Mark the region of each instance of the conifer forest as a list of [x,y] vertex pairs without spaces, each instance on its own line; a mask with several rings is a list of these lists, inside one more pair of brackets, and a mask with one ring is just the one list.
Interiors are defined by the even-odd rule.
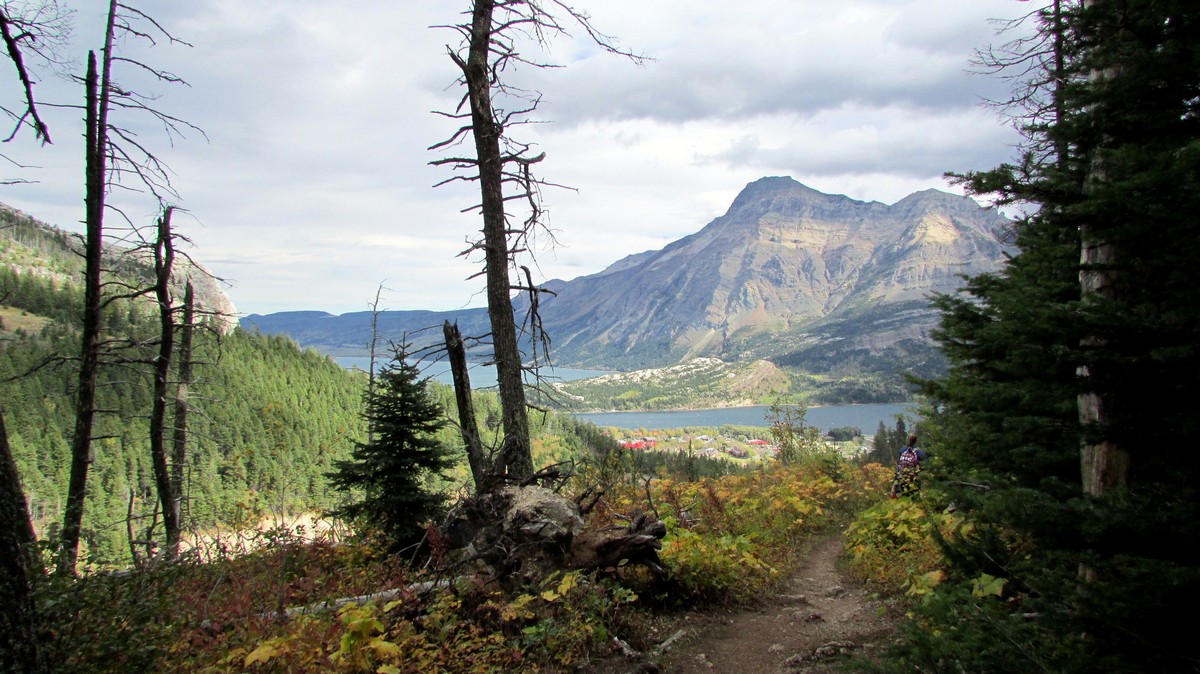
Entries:
[[[64,143],[39,95],[37,63],[70,64],[86,167],[71,198],[82,204],[79,233],[68,233],[0,203],[0,672],[714,672],[716,641],[738,643],[718,626],[786,601],[799,605],[774,625],[792,632],[840,629],[787,591],[813,549],[837,545],[836,594],[850,594],[885,626],[861,643],[835,639],[802,653],[770,652],[779,671],[956,672],[1200,672],[1188,612],[1200,603],[1200,454],[1189,442],[1200,430],[1193,390],[1200,375],[1200,5],[1191,0],[1052,0],[1017,3],[995,46],[979,49],[969,67],[1003,82],[1007,97],[992,103],[1022,139],[1002,164],[975,170],[942,169],[961,190],[1014,216],[1004,234],[1012,252],[997,271],[963,277],[961,290],[928,296],[938,327],[923,337],[938,354],[906,377],[915,415],[871,429],[816,430],[798,401],[779,396],[761,429],[599,429],[569,414],[563,391],[537,376],[556,348],[538,312],[555,294],[524,262],[537,232],[547,232],[542,153],[523,137],[542,103],[513,72],[550,70],[549,45],[571,44],[599,58],[643,68],[651,59],[599,30],[583,6],[560,0],[466,0],[446,18],[444,62],[459,103],[434,113],[457,129],[428,143],[443,185],[469,190],[461,211],[480,220],[464,255],[488,309],[485,334],[464,334],[448,320],[420,348],[372,335],[372,372],[350,370],[289,338],[243,330],[188,237],[169,159],[131,128],[143,116],[173,140],[199,130],[152,97],[118,83],[129,68],[169,87],[187,83],[129,46],[184,43],[147,3],[111,0],[97,48],[72,60],[65,1],[0,1],[5,54],[0,103],[7,140]],[[604,379],[604,401],[681,400],[696,391],[628,390]],[[473,390],[465,358],[485,348],[498,386]],[[26,165],[0,162],[0,197],[30,181]],[[454,385],[431,381],[422,367],[431,358],[449,361]],[[897,469],[897,450],[919,442],[920,464]]]

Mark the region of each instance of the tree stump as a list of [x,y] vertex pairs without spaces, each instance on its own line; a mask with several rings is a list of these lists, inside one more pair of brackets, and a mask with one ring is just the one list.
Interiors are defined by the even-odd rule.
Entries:
[[665,573],[658,555],[667,528],[662,521],[639,511],[632,516],[628,525],[613,525],[587,531],[578,504],[542,486],[508,486],[462,501],[451,512],[442,528],[446,539],[452,548],[457,548],[460,560],[474,565],[477,573],[511,587],[536,583],[558,570],[578,570],[614,573],[623,563],[644,565],[660,575]]

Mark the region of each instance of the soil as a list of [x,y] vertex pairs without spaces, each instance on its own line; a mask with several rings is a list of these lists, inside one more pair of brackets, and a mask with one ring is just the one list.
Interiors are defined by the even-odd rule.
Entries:
[[892,639],[897,621],[895,609],[878,600],[839,571],[837,562],[843,543],[840,536],[834,535],[815,540],[780,594],[763,600],[759,605],[731,611],[683,613],[649,628],[659,640],[649,653],[626,652],[625,657],[615,656],[584,670],[593,674],[660,673],[665,674],[822,674],[836,672],[852,658],[875,660]]

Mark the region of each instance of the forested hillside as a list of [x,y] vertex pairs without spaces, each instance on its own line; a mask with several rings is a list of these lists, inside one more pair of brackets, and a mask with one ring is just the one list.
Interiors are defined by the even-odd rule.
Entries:
[[[202,330],[196,350],[197,371],[194,385],[184,511],[189,528],[252,522],[268,513],[320,509],[333,503],[325,475],[334,459],[344,457],[364,432],[358,415],[365,378],[346,371],[315,351],[303,351],[287,338],[252,335],[239,330],[224,336]],[[0,268],[0,297],[5,298],[4,329],[0,336],[0,406],[4,409],[12,448],[25,485],[34,522],[44,538],[59,525],[67,485],[73,410],[71,357],[78,348],[69,309],[78,305],[79,290],[30,273],[17,274],[5,265]],[[123,565],[130,561],[125,524],[130,507],[135,517],[151,514],[155,506],[147,417],[151,396],[147,368],[128,362],[101,370],[99,419],[85,514],[85,540],[94,562]],[[108,330],[135,336],[152,326],[147,315],[135,305],[124,305],[108,314]],[[142,519],[135,528],[140,535],[151,519]]]

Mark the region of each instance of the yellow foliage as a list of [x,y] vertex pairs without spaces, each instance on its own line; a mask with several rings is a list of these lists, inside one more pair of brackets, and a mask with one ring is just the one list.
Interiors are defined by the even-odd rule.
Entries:
[[849,571],[860,580],[888,594],[895,594],[905,591],[910,595],[921,596],[929,593],[945,579],[943,569],[947,563],[933,535],[935,528],[942,537],[971,537],[975,527],[956,514],[946,513],[929,514],[916,502],[907,499],[883,500],[861,513],[848,528],[846,535]]
[[993,596],[998,597],[1002,597],[1007,583],[1007,579],[995,577],[984,573],[973,581],[973,587],[972,592],[974,596],[979,597]]

